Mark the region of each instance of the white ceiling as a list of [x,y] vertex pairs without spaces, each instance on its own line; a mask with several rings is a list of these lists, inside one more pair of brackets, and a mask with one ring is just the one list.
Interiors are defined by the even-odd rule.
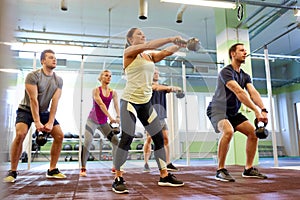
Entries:
[[[139,11],[139,0],[66,0],[68,9],[67,11],[61,11],[60,6],[61,0],[16,0],[17,13],[15,36],[27,38],[43,38],[61,40],[86,41],[94,43],[105,42],[110,38],[110,42],[115,43],[124,44],[124,38],[128,29],[132,27],[138,27],[143,29],[148,39],[173,35],[181,35],[186,38],[193,37],[199,38],[204,49],[211,50],[216,50],[214,8],[194,6],[188,6],[183,14],[183,23],[176,23],[176,15],[181,5],[177,4],[161,3],[160,0],[148,0],[148,20],[142,20],[138,19]],[[288,30],[296,26],[295,23],[299,23],[294,15],[292,10],[285,9],[283,13],[279,14],[280,8],[259,6],[246,4],[246,12],[243,21],[247,21],[246,25],[249,26],[251,51],[255,50]],[[300,56],[300,40],[299,36],[300,29],[298,28],[285,35],[269,45],[269,54],[296,55]],[[272,0],[255,1],[267,4],[285,4],[296,1]],[[274,16],[280,17],[273,22],[267,25],[261,25],[262,22],[266,22]],[[45,34],[50,32],[60,33],[62,34]],[[247,18],[252,16],[255,12],[255,16],[251,19]],[[300,6],[299,2],[293,6]],[[257,27],[263,28],[260,32]],[[263,10],[256,14],[259,9]]]
[[[61,0],[2,0],[1,9],[7,11],[1,13],[0,23],[5,25],[7,29],[0,29],[1,40],[3,35],[9,36],[1,44],[12,40],[25,41],[36,43],[51,43],[74,44],[88,46],[92,49],[91,54],[102,55],[85,58],[85,63],[88,63],[89,70],[98,72],[100,67],[114,66],[117,73],[121,73],[121,61],[122,52],[125,42],[125,35],[129,28],[134,27],[142,28],[149,40],[160,37],[167,37],[173,35],[180,35],[187,39],[191,37],[196,37],[200,39],[203,49],[196,54],[192,52],[187,52],[186,59],[190,65],[189,70],[195,69],[200,70],[196,77],[197,81],[201,80],[200,76],[213,79],[217,73],[216,56],[215,52],[216,44],[214,9],[209,7],[187,6],[183,14],[183,23],[176,23],[176,15],[182,5],[165,3],[161,3],[160,0],[148,0],[148,20],[142,20],[138,19],[140,0],[67,0],[68,11],[61,11],[60,6]],[[274,61],[270,62],[272,85],[277,87],[300,82],[300,52],[299,23],[300,19],[295,17],[292,9],[283,9],[283,7],[290,8],[294,6],[300,7],[300,3],[294,0],[238,0],[246,4],[245,16],[241,22],[243,26],[247,26],[249,30],[250,42],[250,53],[268,43],[269,55]],[[264,59],[257,60],[251,57],[253,78],[261,88],[265,87]],[[69,62],[62,66],[74,71],[80,68],[81,52],[76,55],[67,55],[73,58],[59,58],[63,61]],[[32,56],[28,59],[23,59],[18,53],[14,52],[16,57],[20,56],[16,61],[14,67],[21,69],[32,69]],[[174,67],[174,56],[172,61],[166,65],[166,74],[168,74],[170,68]],[[70,46],[64,45],[63,52],[71,51]],[[181,67],[177,65],[176,73],[181,73]],[[262,56],[263,48],[256,52]],[[38,51],[36,45],[30,50]],[[13,34],[9,35],[10,29],[14,30]],[[3,62],[3,66],[11,65]],[[287,55],[289,59],[282,58]],[[291,59],[292,55],[296,58]],[[68,54],[60,54],[65,56]]]

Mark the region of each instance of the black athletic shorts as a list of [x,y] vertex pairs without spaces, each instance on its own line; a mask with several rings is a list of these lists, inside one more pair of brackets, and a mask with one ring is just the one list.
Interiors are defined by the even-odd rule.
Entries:
[[[34,122],[31,112],[29,112],[25,110],[18,108],[19,109],[15,112],[17,113],[15,125],[16,124],[21,122],[24,123],[28,125],[28,129],[29,129],[32,123],[33,122]],[[39,113],[41,123],[44,124],[46,124],[48,122],[49,118],[49,112],[42,112],[44,113]],[[57,120],[55,118],[53,125],[54,126],[59,124]]]
[[235,132],[236,125],[237,126],[245,121],[249,120],[244,116],[244,115],[240,113],[236,113],[235,115],[229,115],[229,116],[224,113],[220,112],[216,112],[212,113],[211,111],[211,107],[208,107],[207,112],[208,113],[206,113],[211,122],[214,129],[216,133],[217,133],[221,132],[219,131],[217,126],[219,121],[224,119],[228,119],[232,126],[233,126]]

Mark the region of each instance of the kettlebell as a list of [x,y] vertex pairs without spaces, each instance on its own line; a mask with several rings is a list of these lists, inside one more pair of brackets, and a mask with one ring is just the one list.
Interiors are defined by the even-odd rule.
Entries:
[[72,156],[69,154],[68,153],[65,157],[65,162],[72,161]]
[[40,132],[36,130],[35,134],[36,136],[36,144],[38,144],[40,146],[44,146],[47,142],[47,140],[49,133],[45,132]]
[[176,91],[176,97],[180,99],[185,97],[185,93],[181,90],[177,90],[179,91]]
[[200,48],[200,44],[199,39],[195,38],[192,38],[188,40],[187,43],[187,49],[191,51],[198,51]]
[[95,158],[90,152],[88,159],[88,161],[94,161],[95,159]]
[[176,39],[174,43],[178,45],[184,44],[185,45],[186,45],[187,50],[192,51],[198,51],[200,48],[200,43],[199,39],[195,38],[190,38],[190,39],[186,41],[187,40],[180,39]]
[[120,133],[120,127],[118,123],[114,123],[110,124],[110,125],[112,129],[112,133],[116,135]]
[[257,137],[257,138],[261,139],[265,139],[267,138],[269,133],[268,134],[268,130],[264,127],[266,127],[267,123],[262,122],[257,120],[256,118],[254,122],[256,128],[255,133]]

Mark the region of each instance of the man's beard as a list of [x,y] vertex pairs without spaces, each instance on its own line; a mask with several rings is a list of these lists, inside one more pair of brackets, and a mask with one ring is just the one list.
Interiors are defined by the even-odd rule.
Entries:
[[244,60],[240,59],[241,60],[238,60],[240,64],[245,64],[245,58]]
[[47,68],[52,70],[56,68],[56,66],[49,65],[51,66],[47,66]]

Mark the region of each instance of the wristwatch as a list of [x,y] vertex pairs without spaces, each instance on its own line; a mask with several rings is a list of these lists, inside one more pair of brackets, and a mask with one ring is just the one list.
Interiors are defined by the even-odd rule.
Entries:
[[268,112],[266,108],[264,108],[260,110],[262,111],[261,112],[269,113]]

